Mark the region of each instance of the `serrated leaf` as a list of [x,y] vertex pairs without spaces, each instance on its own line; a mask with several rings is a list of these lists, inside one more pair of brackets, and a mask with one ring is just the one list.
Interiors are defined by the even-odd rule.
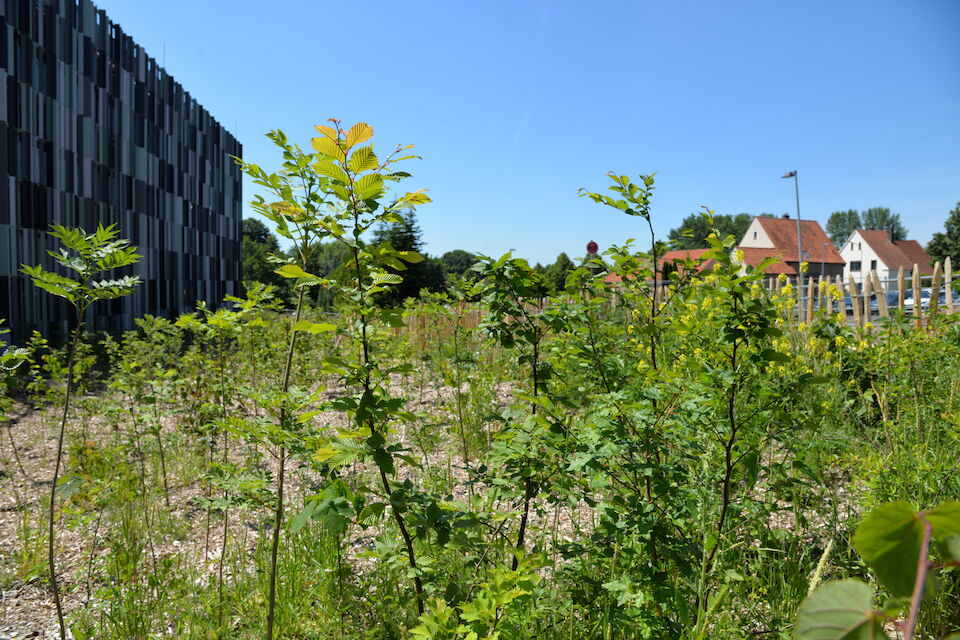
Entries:
[[923,535],[923,524],[912,506],[905,502],[895,502],[882,505],[871,511],[858,528],[853,538],[854,548],[874,571],[882,583],[894,598],[908,597],[912,594]]
[[400,200],[398,204],[401,203],[403,207],[420,205],[428,203],[432,201],[423,189],[416,191],[405,194]]
[[290,527],[291,532],[296,533],[302,528],[313,514],[316,508],[316,502],[310,501],[305,504],[303,509],[293,518]]
[[930,523],[934,537],[940,539],[944,539],[954,536],[960,536],[960,502],[956,501],[948,501],[924,513],[924,518]]
[[379,197],[383,192],[383,181],[382,177],[376,174],[367,174],[360,178],[355,185],[356,192],[359,199],[366,200]]
[[345,158],[344,152],[340,147],[337,141],[329,137],[311,138],[311,143],[315,150],[319,153],[338,161],[343,162]]
[[322,125],[315,125],[315,129],[320,133],[325,136],[332,139],[336,139],[338,136],[337,131],[333,128],[328,126]]
[[772,349],[764,349],[761,353],[761,357],[765,360],[769,361],[785,363],[789,363],[791,360],[790,356]]
[[357,519],[362,523],[366,524],[377,521],[383,516],[386,504],[382,503],[375,503],[364,506]]
[[421,254],[415,251],[397,251],[396,254],[400,259],[410,264],[414,264],[422,262],[424,258]]
[[871,588],[866,584],[857,580],[845,580],[823,584],[804,600],[799,609],[794,634],[795,640],[875,640],[889,637],[883,631],[882,619],[873,610],[873,593]]
[[373,136],[373,128],[367,124],[362,122],[358,122],[350,128],[351,129],[347,132],[346,143],[348,148],[364,142]]
[[375,276],[372,281],[372,286],[378,286],[384,284],[398,284],[402,282],[402,277],[396,274],[388,273],[383,273]]
[[335,324],[327,323],[320,323],[302,319],[295,323],[292,328],[292,331],[304,331],[315,334],[334,331],[338,328]]
[[946,551],[955,562],[960,562],[960,534],[955,536],[951,536],[946,539],[944,543],[944,547]]
[[300,266],[292,264],[285,264],[273,272],[285,278],[315,278],[317,277],[303,270]]
[[314,170],[321,175],[327,176],[344,184],[349,184],[349,178],[342,168],[337,165],[327,157],[323,157],[313,165]]
[[379,162],[377,157],[374,152],[372,146],[366,146],[358,149],[352,154],[348,163],[350,170],[357,174],[374,169],[378,166]]

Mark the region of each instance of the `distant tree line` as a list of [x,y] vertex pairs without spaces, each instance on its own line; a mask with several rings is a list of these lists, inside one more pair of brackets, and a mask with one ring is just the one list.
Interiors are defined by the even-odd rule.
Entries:
[[[471,268],[477,261],[476,253],[461,249],[451,250],[437,257],[424,253],[421,231],[414,215],[410,213],[397,222],[376,229],[372,239],[375,244],[388,243],[396,249],[417,251],[425,257],[422,262],[409,265],[403,273],[403,282],[380,300],[383,305],[398,305],[408,298],[418,298],[423,291],[444,292],[453,277],[471,277]],[[290,281],[273,273],[279,264],[274,260],[287,258],[277,239],[263,223],[253,218],[245,218],[242,223],[242,279],[275,285],[287,299],[293,296]],[[755,216],[747,213],[714,215],[712,226],[704,215],[692,214],[683,219],[680,226],[668,232],[668,241],[660,250],[706,248],[708,235],[716,228],[722,236],[731,235],[741,239]],[[853,209],[833,212],[828,219],[826,231],[831,239],[839,248],[856,229],[878,229],[890,231],[894,240],[905,240],[909,234],[898,214],[885,207],[874,207],[861,212]],[[960,201],[947,217],[944,231],[935,234],[926,248],[932,260],[938,261],[950,256],[954,264],[960,264]],[[347,254],[344,246],[335,242],[324,242],[317,245],[311,255],[308,271],[322,277],[337,278],[343,274]],[[554,262],[548,265],[536,264],[534,269],[543,274],[546,288],[543,295],[553,295],[563,291],[567,275],[576,266],[566,253],[560,253]],[[313,302],[320,307],[330,308],[333,302],[322,287]],[[762,213],[760,217],[774,217],[769,213]]]
[[[462,249],[451,250],[438,257],[432,256],[424,251],[420,228],[412,212],[397,222],[377,228],[374,232],[371,242],[377,245],[388,243],[395,249],[405,251],[416,251],[425,257],[422,262],[411,264],[401,273],[403,281],[380,298],[379,303],[388,306],[399,306],[406,298],[418,298],[423,291],[444,292],[453,277],[472,277],[471,267],[478,262],[476,254]],[[277,287],[282,297],[290,300],[293,296],[291,280],[280,277],[273,271],[290,255],[280,248],[277,238],[259,219],[245,218],[242,222],[242,258],[241,277],[243,281],[257,281]],[[346,248],[337,241],[318,243],[313,249],[307,264],[309,272],[321,277],[335,279],[343,276],[348,255]],[[553,295],[563,290],[567,274],[576,267],[566,253],[560,253],[554,263],[544,266],[538,263],[534,268],[543,274],[547,288],[543,295]],[[333,302],[326,290],[318,288],[313,303],[322,308],[332,308]]]
[[854,232],[859,229],[889,231],[894,241],[905,240],[908,236],[908,231],[901,221],[899,214],[892,213],[890,209],[885,207],[876,207],[865,210],[862,214],[857,210],[834,211],[827,220],[826,231],[830,239],[839,249]]

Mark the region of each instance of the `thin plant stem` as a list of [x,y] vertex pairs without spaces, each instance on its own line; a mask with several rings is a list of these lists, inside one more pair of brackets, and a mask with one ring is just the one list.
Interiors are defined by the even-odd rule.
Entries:
[[61,640],[66,640],[66,628],[56,571],[55,558],[55,534],[56,492],[61,466],[61,460],[66,426],[73,389],[73,377],[75,354],[81,328],[83,310],[78,308],[78,323],[72,337],[67,366],[67,386],[58,438],[54,472],[51,481],[48,510],[48,562],[52,593],[56,609],[59,626]]
[[[277,457],[278,467],[277,502],[275,513],[271,547],[267,620],[265,640],[273,640],[273,632],[275,616],[276,594],[276,571],[280,538],[284,509],[285,453],[285,448],[280,445]],[[297,331],[291,331],[282,384],[283,394],[288,390]],[[300,320],[304,295],[304,288],[300,286],[295,316],[294,325]],[[286,423],[286,409],[285,404],[281,409],[281,424]]]

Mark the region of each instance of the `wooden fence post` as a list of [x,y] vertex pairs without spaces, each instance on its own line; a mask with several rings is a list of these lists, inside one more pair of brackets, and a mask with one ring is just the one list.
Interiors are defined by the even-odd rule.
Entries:
[[953,312],[952,274],[952,263],[951,259],[948,255],[944,261],[945,293],[945,303],[948,314]]
[[872,276],[878,304],[878,310],[880,318],[888,318],[889,316],[886,293],[876,270],[872,271]]
[[921,298],[921,283],[919,267],[916,263],[913,266],[912,278],[913,292],[913,303],[914,325],[918,328],[922,327],[923,317]]
[[868,322],[872,321],[872,307],[870,299],[872,291],[870,272],[865,272],[863,280],[862,296],[863,310],[863,323],[866,324]]
[[941,264],[938,260],[935,264],[931,287],[931,297],[928,311],[928,315],[931,316],[935,314],[938,307],[942,274],[941,271]]
[[905,274],[902,264],[898,270],[897,282],[898,296],[898,308],[900,312],[903,312],[905,308]]
[[860,328],[861,324],[861,312],[859,296],[857,294],[857,286],[851,274],[850,273],[848,283],[849,295],[852,305],[854,325]]
[[814,302],[814,279],[810,277],[808,285],[807,294],[806,324],[809,326],[813,322]]

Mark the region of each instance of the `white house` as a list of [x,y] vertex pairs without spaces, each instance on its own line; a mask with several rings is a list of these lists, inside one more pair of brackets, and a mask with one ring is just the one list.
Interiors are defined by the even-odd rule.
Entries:
[[768,275],[783,274],[795,279],[801,261],[807,263],[807,273],[810,278],[822,275],[833,277],[842,273],[844,261],[819,224],[813,220],[802,220],[800,226],[803,253],[802,258],[798,260],[798,229],[797,220],[785,215],[781,218],[767,217],[755,217],[733,252],[742,252],[744,264],[756,267],[764,260],[774,256],[779,260],[765,269],[764,273]]
[[917,264],[921,275],[931,274],[933,270],[929,256],[920,244],[914,240],[893,241],[888,231],[882,230],[868,230],[862,229],[854,232],[839,250],[846,263],[843,274],[844,282],[848,281],[851,276],[858,285],[862,285],[866,276],[875,269],[880,279],[885,282],[885,290],[895,289],[899,268],[903,266],[905,278],[912,279],[913,267]]

